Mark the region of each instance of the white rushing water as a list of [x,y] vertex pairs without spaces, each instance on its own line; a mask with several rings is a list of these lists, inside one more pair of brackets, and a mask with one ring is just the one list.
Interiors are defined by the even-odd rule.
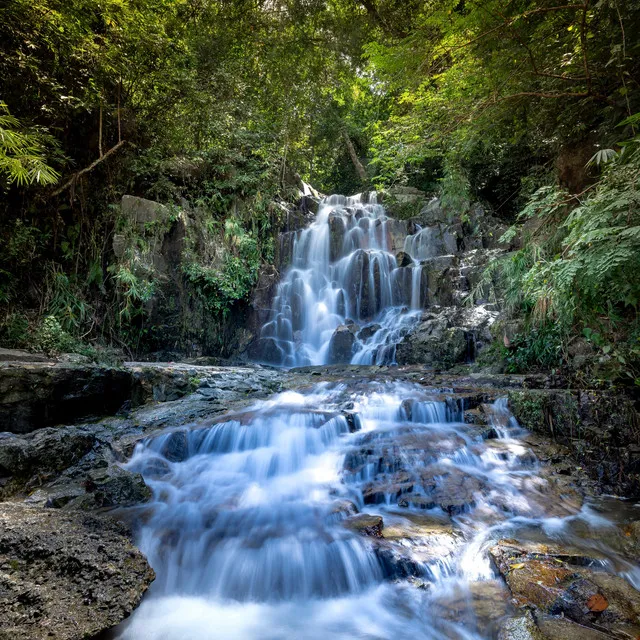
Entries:
[[[561,541],[574,521],[591,526],[608,526],[588,511],[565,506],[559,496],[550,497],[536,459],[519,437],[522,433],[501,399],[488,409],[493,427],[489,430],[462,423],[463,401],[448,392],[405,383],[368,381],[348,385],[323,383],[303,393],[286,392],[210,426],[174,431],[139,444],[128,467],[143,474],[155,497],[146,514],[138,543],[158,575],[149,595],[119,637],[123,640],[310,639],[489,638],[495,633],[495,623],[506,610],[506,597],[489,562],[488,548],[499,539],[527,531]],[[383,515],[386,536],[383,542],[363,537],[343,525],[356,510]],[[482,617],[474,606],[479,595],[490,600],[490,617]]]
[[[390,223],[383,206],[376,203],[374,193],[351,197],[331,196],[323,202],[313,223],[298,233],[293,245],[291,263],[278,287],[272,306],[271,316],[260,332],[264,360],[287,367],[330,363],[336,359],[331,351],[331,341],[335,331],[340,325],[349,325],[356,335],[355,345],[341,358],[356,364],[392,364],[395,360],[395,346],[415,322],[424,303],[421,294],[421,266],[418,258],[411,265],[399,266],[393,253]],[[438,253],[422,230],[413,244],[408,243],[404,250],[416,250],[421,255]]]
[[[504,537],[556,543],[595,550],[607,567],[639,585],[640,572],[591,536],[612,524],[591,505],[583,506],[549,479],[531,451],[502,397],[483,409],[489,425],[465,424],[465,398],[448,390],[395,381],[353,378],[348,382],[321,383],[302,392],[287,391],[212,423],[171,431],[139,443],[127,468],[141,473],[153,492],[153,501],[141,508],[138,543],[157,575],[147,598],[116,636],[121,640],[394,640],[401,638],[440,640],[493,638],[509,608],[509,595],[490,562],[489,549]],[[444,254],[444,244],[428,226],[403,240],[406,256],[393,256],[390,223],[382,207],[366,198],[332,197],[323,202],[313,223],[297,235],[291,265],[279,284],[270,317],[261,334],[273,364],[287,366],[329,363],[337,328],[357,336],[346,355],[355,364],[393,364],[396,344],[418,318],[426,301],[421,291],[422,261]],[[380,515],[384,523],[383,538],[359,535],[355,525],[379,526]]]

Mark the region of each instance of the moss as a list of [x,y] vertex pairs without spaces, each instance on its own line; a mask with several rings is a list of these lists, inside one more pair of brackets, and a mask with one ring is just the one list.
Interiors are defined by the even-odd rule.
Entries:
[[551,391],[543,390],[519,390],[508,392],[509,404],[514,415],[522,426],[532,431],[547,433],[555,437],[579,437],[581,424],[579,414],[577,397],[573,392],[566,390]]

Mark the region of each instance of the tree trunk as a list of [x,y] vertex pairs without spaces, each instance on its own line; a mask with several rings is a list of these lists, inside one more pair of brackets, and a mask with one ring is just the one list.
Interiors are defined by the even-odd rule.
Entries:
[[359,159],[352,141],[349,136],[346,130],[343,128],[342,133],[349,152],[349,153],[357,174],[361,181],[365,183],[369,180],[365,169]]

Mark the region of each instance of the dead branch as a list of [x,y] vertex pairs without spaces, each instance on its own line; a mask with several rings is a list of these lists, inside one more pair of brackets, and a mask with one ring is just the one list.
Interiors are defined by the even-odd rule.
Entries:
[[70,179],[52,193],[50,197],[55,197],[70,187],[74,185],[81,176],[91,171],[99,164],[113,154],[120,148],[126,144],[127,140],[122,140],[102,155],[88,166],[72,175]]

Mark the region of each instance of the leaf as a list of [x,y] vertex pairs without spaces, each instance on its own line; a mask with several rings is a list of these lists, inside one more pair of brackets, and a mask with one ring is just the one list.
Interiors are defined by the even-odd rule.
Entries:
[[521,569],[525,567],[525,563],[517,563],[509,565],[511,566],[509,567],[514,570]]
[[600,612],[604,611],[608,608],[609,604],[607,599],[600,593],[596,593],[587,600],[587,606],[591,612]]

